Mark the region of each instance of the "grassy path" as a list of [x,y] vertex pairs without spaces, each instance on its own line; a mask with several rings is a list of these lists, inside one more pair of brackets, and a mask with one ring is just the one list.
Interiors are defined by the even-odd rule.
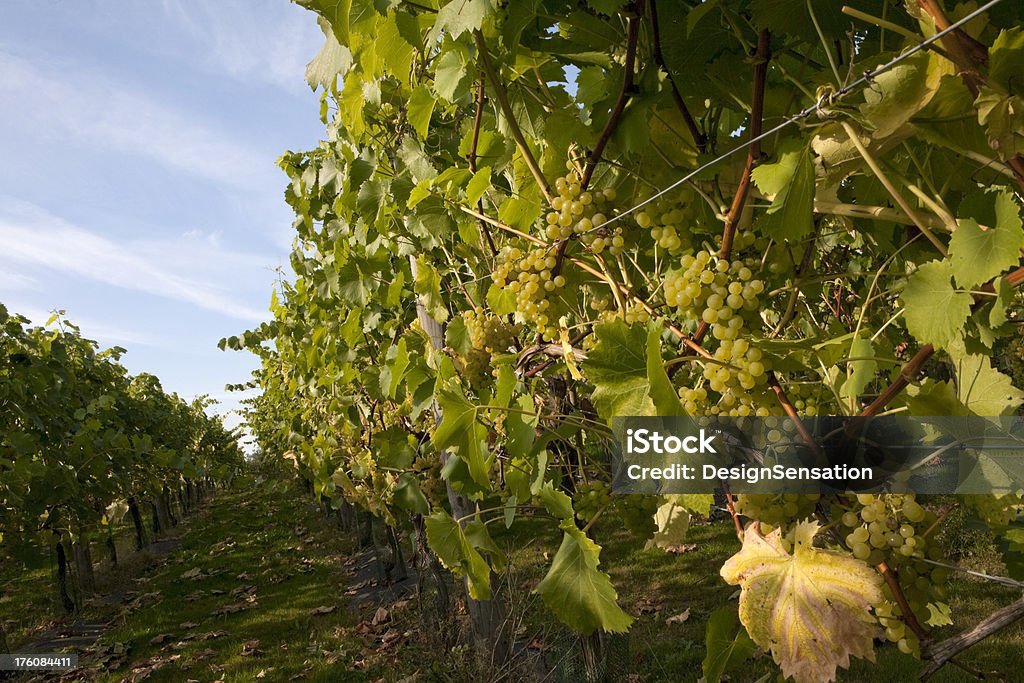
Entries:
[[346,586],[354,567],[351,540],[321,513],[313,502],[291,491],[250,490],[220,494],[201,512],[187,520],[178,548],[124,586],[129,598],[107,632],[81,655],[81,668],[63,679],[70,681],[236,682],[251,681],[357,681],[394,680],[386,675],[389,647],[382,647],[382,640],[395,647],[403,637],[384,623],[373,625],[373,606],[366,621],[354,608],[346,609]]
[[[103,635],[81,655],[82,668],[60,680],[111,683],[123,681],[188,682],[310,681],[368,683],[456,683],[494,679],[494,672],[475,669],[468,645],[441,638],[437,628],[424,627],[413,586],[376,586],[371,557],[356,550],[351,533],[342,532],[308,497],[286,487],[222,492],[175,531],[179,545],[167,554],[124,574],[115,600],[91,608],[80,618],[109,623]],[[609,641],[615,679],[641,683],[697,680],[701,676],[706,620],[713,610],[732,601],[734,590],[720,581],[716,570],[737,547],[731,523],[702,524],[692,527],[684,553],[645,551],[614,523],[593,530],[625,608],[638,618],[630,635]],[[525,517],[511,530],[496,530],[495,541],[508,550],[509,569],[505,576],[516,637],[529,661],[504,680],[538,680],[537,671],[548,672],[546,680],[567,683],[581,680],[572,660],[579,650],[574,636],[556,624],[531,592],[546,570],[558,540],[548,524]],[[965,660],[983,671],[1024,672],[1024,625],[1018,624],[971,650]],[[839,680],[893,682],[914,680],[922,665],[886,645],[878,650],[878,668],[858,661]],[[1009,601],[1006,590],[975,582],[956,582],[953,589],[958,628]],[[760,655],[732,674],[732,681],[750,683],[775,670],[767,656]],[[963,673],[948,667],[932,680],[941,683],[963,680]],[[460,604],[455,621],[466,620]]]

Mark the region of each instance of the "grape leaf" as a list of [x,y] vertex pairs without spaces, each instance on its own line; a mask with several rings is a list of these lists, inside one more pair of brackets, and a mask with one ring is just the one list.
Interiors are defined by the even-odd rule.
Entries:
[[415,293],[419,295],[431,317],[440,322],[446,321],[450,317],[441,294],[441,282],[439,274],[430,263],[422,255],[417,258],[417,268],[414,286]]
[[706,631],[706,648],[707,654],[702,664],[704,680],[713,683],[719,681],[726,670],[732,669],[752,655],[757,648],[745,630],[741,627],[735,610],[730,606],[725,606],[714,611],[709,618]]
[[373,0],[296,0],[297,4],[317,13],[329,23],[338,42],[342,45],[351,47],[352,39],[372,34],[375,25],[377,13]]
[[969,414],[969,410],[957,398],[956,390],[952,383],[945,381],[936,381],[930,378],[925,378],[918,386],[912,385],[907,387],[905,400],[912,415],[932,416],[937,415],[950,416],[965,415]]
[[1024,400],[1024,392],[1014,386],[1011,379],[992,366],[990,357],[978,354],[964,354],[953,359],[957,377],[958,398],[975,415],[989,416],[1010,415]]
[[476,172],[466,186],[466,201],[471,204],[476,204],[482,196],[485,191],[491,186],[491,167],[485,166]]
[[875,78],[872,87],[864,90],[865,103],[859,109],[874,132],[873,136],[877,139],[889,137],[916,113],[927,105],[937,90],[941,79],[941,70],[935,66],[937,60],[927,53],[919,53]]
[[484,558],[472,545],[458,522],[443,510],[438,510],[424,518],[427,538],[431,548],[445,567],[456,574],[466,578],[471,597],[476,600],[487,600],[491,598],[490,568]]
[[769,196],[775,195],[784,190],[791,182],[796,172],[802,150],[798,141],[787,141],[780,146],[777,153],[778,161],[768,164],[761,164],[752,171],[752,180],[761,192]]
[[338,75],[346,73],[352,64],[352,55],[349,49],[339,43],[326,20],[319,16],[318,21],[325,35],[325,43],[317,54],[307,65],[305,73],[305,80],[314,91],[319,87],[329,89],[334,86]]
[[818,522],[804,521],[796,525],[793,554],[788,553],[782,545],[781,528],[763,537],[757,530],[757,525],[747,526],[741,550],[722,565],[721,574],[727,583],[741,586],[739,616],[755,644],[771,651],[784,676],[791,676],[799,683],[818,683],[834,680],[837,666],[849,667],[850,655],[874,661],[873,640],[880,628],[869,609],[882,601],[881,579],[868,565],[845,554],[813,548],[813,539],[819,528]]
[[436,100],[427,87],[421,84],[414,89],[407,103],[407,114],[409,122],[421,139],[425,139],[428,133],[431,117],[435,106]]
[[850,342],[848,358],[855,358],[860,359],[847,361],[846,366],[847,377],[840,390],[841,397],[847,400],[852,407],[856,400],[872,380],[877,369],[877,361],[871,359],[874,355],[874,348],[870,339],[864,339],[855,335]]
[[342,45],[348,45],[350,36],[349,31],[349,18],[352,8],[353,0],[296,0],[297,4],[319,13],[331,28],[338,42]]
[[1024,460],[1019,455],[1024,448],[1024,444],[1019,436],[1006,431],[1007,420],[960,420],[952,419],[941,423],[940,429],[962,443],[965,448],[961,458],[957,493],[979,493],[987,495],[994,494],[1017,493],[1024,490]]
[[540,490],[537,494],[545,508],[551,515],[560,520],[571,520],[573,516],[573,508],[571,498],[563,492],[554,488],[552,484],[548,481]]
[[386,66],[388,71],[396,77],[404,86],[410,79],[415,50],[413,46],[407,42],[401,34],[400,29],[394,15],[378,18],[374,40],[374,49],[378,58],[376,71],[378,76],[384,75],[382,67]]
[[975,102],[978,114],[978,122],[984,125],[989,145],[998,153],[1001,158],[1008,159],[1024,152],[1024,136],[1021,132],[1024,127],[1024,99],[1015,95],[1005,95],[993,88],[982,87],[979,96]]
[[547,607],[564,623],[581,634],[589,635],[599,628],[608,632],[626,632],[634,619],[617,605],[617,594],[607,574],[598,569],[601,548],[576,527],[572,519],[563,519],[560,525],[564,532],[562,543],[545,578],[537,585],[535,592],[540,595]]
[[512,196],[505,199],[499,208],[498,213],[499,219],[503,222],[522,231],[529,231],[535,220],[542,214],[542,207],[540,203],[523,196]]
[[595,325],[595,336],[598,341],[583,363],[584,371],[595,387],[592,400],[600,415],[608,420],[615,416],[657,415],[656,408],[651,397],[646,353],[647,331],[640,327],[630,327],[621,319]]
[[[984,231],[974,219],[961,219],[950,241],[949,250],[955,280],[960,287],[969,288],[985,283],[1018,263],[1020,259],[1020,249],[1024,244],[1024,234],[1019,216],[1005,209],[999,213],[1006,218],[990,229]],[[1008,203],[1015,208],[1013,200],[1005,194],[998,195],[997,202]]]
[[691,512],[703,515],[708,516],[714,503],[714,494],[670,494],[665,497],[666,501],[673,502]]
[[991,307],[989,317],[989,324],[994,328],[998,328],[1007,322],[1007,307],[1013,299],[1013,287],[1004,279],[999,279],[996,289],[996,296]]
[[815,172],[808,146],[791,145],[782,151],[778,163],[761,165],[753,171],[752,178],[762,192],[775,196],[762,221],[762,227],[765,232],[779,239],[798,240],[813,230],[813,202],[815,191]]
[[395,399],[397,390],[410,363],[410,358],[407,348],[406,339],[401,339],[397,344],[389,348],[384,365],[381,369],[381,388],[389,398]]
[[448,347],[457,353],[463,355],[468,353],[472,348],[472,344],[470,334],[462,316],[455,316],[445,329],[445,342]]
[[928,603],[927,608],[929,612],[929,616],[926,622],[929,626],[935,627],[954,624],[951,618],[951,609],[949,605],[943,602]]
[[654,516],[657,526],[657,530],[647,543],[646,547],[657,547],[663,549],[682,545],[685,541],[690,524],[690,514],[685,508],[673,502],[666,502],[657,509]]
[[667,374],[661,354],[660,334],[663,327],[660,322],[652,321],[648,328],[646,353],[647,373],[650,385],[649,393],[657,411],[657,416],[680,416],[685,414],[678,395]]
[[1019,87],[1019,79],[1024,70],[1024,30],[1018,26],[1011,29],[1002,30],[993,43],[989,51],[989,80],[1012,93],[1015,82]]
[[407,472],[400,475],[393,490],[393,501],[395,505],[402,509],[425,515],[430,511],[429,504],[419,486],[417,478],[412,474]]
[[587,5],[596,12],[610,16],[614,16],[620,12],[626,0],[587,0]]
[[954,339],[958,338],[970,313],[972,298],[968,292],[954,290],[951,281],[953,266],[949,261],[933,261],[922,265],[909,278],[901,296],[905,311],[904,315],[908,331],[920,342],[928,343],[940,348],[946,348]]
[[464,60],[457,50],[452,49],[446,51],[437,59],[434,74],[434,89],[437,94],[446,100],[453,102],[468,93],[471,70],[467,66]]
[[486,18],[495,12],[493,0],[452,0],[438,10],[436,22],[427,40],[428,45],[436,43],[444,31],[453,38],[457,38],[465,32],[480,28]]
[[717,8],[720,0],[706,0],[692,9],[688,13],[686,21],[686,35],[690,36],[695,26],[713,10]]
[[437,400],[443,417],[434,434],[432,441],[437,449],[455,448],[459,456],[466,464],[472,479],[481,486],[489,486],[489,465],[485,429],[476,421],[477,407],[456,389],[443,389],[438,395]]

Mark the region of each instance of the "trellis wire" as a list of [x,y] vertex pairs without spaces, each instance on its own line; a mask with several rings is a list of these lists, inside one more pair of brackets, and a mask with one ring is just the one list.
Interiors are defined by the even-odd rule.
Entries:
[[830,105],[871,81],[913,55],[925,49],[943,37],[1001,3],[1005,0],[991,0],[912,48],[873,70],[866,71],[860,78],[833,92],[821,95],[815,103],[809,106],[772,128],[707,162],[647,199],[614,216],[588,232],[600,230],[653,202],[720,162],[746,149],[751,145],[767,138],[781,131],[787,127],[821,110],[823,106]]
[[920,561],[930,564],[971,575],[985,580],[997,583],[1024,591],[1024,582],[1020,582],[1007,577],[994,576],[980,572],[933,560],[920,557]]

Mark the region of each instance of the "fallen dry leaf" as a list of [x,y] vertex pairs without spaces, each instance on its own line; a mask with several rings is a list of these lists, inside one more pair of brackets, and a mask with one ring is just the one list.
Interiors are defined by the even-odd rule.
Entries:
[[330,614],[336,611],[337,606],[321,606],[316,608],[311,611],[311,615],[323,615]]
[[670,617],[666,619],[666,624],[682,624],[689,618],[690,614],[690,609],[688,608],[680,613]]
[[676,554],[681,554],[693,550],[697,548],[697,544],[691,543],[684,543],[684,544],[669,546],[665,548],[665,552]]
[[237,597],[243,595],[254,593],[256,589],[256,585],[245,585],[234,588],[230,592],[230,596]]
[[227,636],[228,632],[221,630],[204,633],[197,637],[198,640],[209,640],[221,637]]

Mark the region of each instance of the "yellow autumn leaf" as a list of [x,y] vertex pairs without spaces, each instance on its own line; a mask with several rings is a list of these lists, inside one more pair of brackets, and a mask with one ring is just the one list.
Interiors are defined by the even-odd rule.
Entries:
[[814,548],[812,540],[820,527],[815,521],[803,521],[796,526],[792,555],[783,547],[780,528],[763,537],[752,523],[745,532],[742,549],[722,566],[721,575],[729,584],[741,586],[739,617],[754,642],[763,649],[769,649],[784,675],[800,683],[827,683],[835,680],[837,666],[848,668],[851,655],[874,661],[873,640],[880,628],[869,609],[882,601],[881,578],[866,564],[848,555]]

